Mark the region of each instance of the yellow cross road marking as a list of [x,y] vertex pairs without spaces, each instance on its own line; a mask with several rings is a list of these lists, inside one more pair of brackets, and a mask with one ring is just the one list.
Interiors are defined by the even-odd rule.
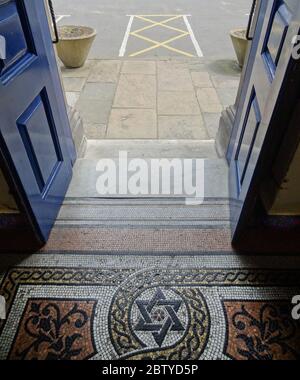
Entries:
[[159,42],[148,38],[143,36],[137,36],[134,32],[131,34],[146,41],[154,44],[154,45],[148,48],[139,51],[130,55],[130,57],[134,57],[160,47],[164,47],[167,49],[178,53],[189,57],[194,57],[194,55],[172,47],[168,45],[170,43],[174,41],[189,35],[188,31],[187,33],[186,31],[185,35],[180,35],[172,38],[164,42]]
[[155,27],[156,26],[162,26],[168,29],[172,30],[177,31],[180,33],[186,33],[186,31],[170,26],[165,24],[174,20],[181,18],[183,16],[178,16],[170,18],[162,22],[156,22],[154,21],[141,16],[136,16],[136,18],[143,20],[147,22],[150,22],[152,25],[147,26],[143,28],[134,31],[134,33],[139,33],[143,31],[148,30]]
[[[184,51],[180,49],[175,48],[169,45],[171,42],[176,41],[185,37],[190,36],[190,31],[180,29],[167,24],[171,23],[169,22],[179,19],[184,18],[184,15],[134,15],[133,17],[151,24],[143,27],[129,33],[129,35],[133,36],[144,41],[148,42],[152,44],[152,46],[138,51],[134,53],[130,54],[130,57],[135,57],[158,48],[164,48],[182,55],[189,57],[194,57],[194,55],[190,53]],[[157,27],[162,27],[173,31],[178,33],[177,35],[165,41],[160,42],[147,37],[141,34],[143,32],[154,28]],[[160,18],[163,17],[168,19],[158,21],[157,20],[150,19],[154,17],[156,18],[158,17]]]

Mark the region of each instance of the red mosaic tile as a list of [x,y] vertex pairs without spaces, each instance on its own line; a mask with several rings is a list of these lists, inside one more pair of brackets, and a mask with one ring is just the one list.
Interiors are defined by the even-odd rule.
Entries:
[[95,354],[92,330],[93,317],[96,301],[76,300],[38,299],[30,299],[27,303],[9,355],[9,359],[16,360],[80,360],[87,359]]
[[299,360],[300,356],[300,326],[298,322],[292,319],[290,302],[278,301],[226,301],[223,303],[227,321],[227,341],[225,349],[225,354],[233,359],[240,360]]

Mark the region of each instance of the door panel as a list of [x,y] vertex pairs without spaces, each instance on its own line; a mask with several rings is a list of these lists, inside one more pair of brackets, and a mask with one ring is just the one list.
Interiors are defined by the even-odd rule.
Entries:
[[261,2],[260,19],[263,24],[260,29],[260,36],[253,65],[247,68],[250,73],[250,80],[247,86],[245,98],[240,103],[238,113],[242,116],[238,123],[237,138],[230,144],[234,147],[230,165],[230,182],[231,196],[235,202],[232,208],[233,232],[233,237],[236,241],[251,215],[258,193],[257,185],[264,174],[262,170],[264,164],[263,159],[273,147],[265,144],[266,136],[272,132],[270,125],[277,106],[281,102],[280,95],[284,93],[285,81],[291,69],[292,54],[293,46],[291,42],[294,36],[299,33],[300,25],[300,6],[299,2],[279,0]]
[[22,68],[22,65],[34,58],[35,54],[33,42],[25,22],[26,16],[22,2],[19,2],[19,4],[15,1],[0,0],[1,11],[0,16],[0,35],[4,37],[6,41],[6,57],[4,60],[0,60],[0,70],[1,80],[4,84],[9,78],[9,71],[16,73]]
[[255,91],[253,89],[253,93],[250,99],[249,106],[249,110],[247,111],[247,115],[245,119],[245,124],[242,131],[241,136],[241,140],[237,150],[236,158],[237,170],[237,174],[239,190],[239,193],[243,184],[250,160],[253,150],[255,147],[256,138],[261,119],[261,114]]
[[22,139],[23,144],[26,150],[28,159],[35,177],[36,181],[39,186],[41,194],[43,195],[47,189],[47,185],[51,179],[54,172],[58,170],[58,168],[62,161],[59,143],[57,140],[55,132],[55,126],[53,122],[53,118],[45,90],[42,91],[34,100],[28,108],[17,121],[17,125]]
[[281,51],[284,41],[289,24],[290,14],[285,4],[282,4],[275,13],[273,20],[269,37],[267,38],[265,50],[264,54],[268,57],[274,68],[277,66],[278,61],[280,57]]
[[56,62],[52,44],[44,2],[40,0],[0,0],[0,34],[6,38],[7,48],[7,54],[5,59],[0,61],[0,135],[1,149],[7,160],[8,168],[18,188],[20,198],[40,240],[46,242],[68,187],[72,174],[72,162],[75,150],[73,144],[70,151],[70,129]]
[[273,80],[280,57],[289,26],[291,22],[292,16],[291,10],[288,8],[287,3],[280,0],[281,1],[275,1],[274,4],[270,19],[270,30],[271,31],[267,30],[265,43],[263,49],[262,56],[265,62],[272,80]]

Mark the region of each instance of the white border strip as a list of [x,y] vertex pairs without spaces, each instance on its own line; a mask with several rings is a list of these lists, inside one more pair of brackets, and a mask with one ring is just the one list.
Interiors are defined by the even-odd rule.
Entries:
[[185,23],[191,39],[195,48],[196,52],[199,58],[204,56],[202,51],[199,45],[198,41],[197,41],[192,28],[190,24],[186,15],[184,15],[183,18]]
[[119,51],[119,57],[124,57],[126,52],[127,45],[130,33],[133,21],[135,16],[131,15],[129,20],[128,24],[123,40],[121,47]]
[[64,18],[71,17],[71,15],[58,15],[56,18],[56,22],[58,23],[59,22]]

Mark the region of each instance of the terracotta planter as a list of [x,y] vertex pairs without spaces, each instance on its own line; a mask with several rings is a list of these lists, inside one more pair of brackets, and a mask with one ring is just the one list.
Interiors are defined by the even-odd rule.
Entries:
[[57,45],[57,52],[59,57],[66,67],[73,68],[77,68],[83,66],[87,58],[93,42],[97,34],[95,29],[89,27],[81,26],[64,25],[59,27],[59,32],[60,40]]
[[244,29],[235,29],[230,32],[230,34],[237,57],[238,61],[240,67],[243,67],[245,60],[249,41],[246,38],[246,30]]

